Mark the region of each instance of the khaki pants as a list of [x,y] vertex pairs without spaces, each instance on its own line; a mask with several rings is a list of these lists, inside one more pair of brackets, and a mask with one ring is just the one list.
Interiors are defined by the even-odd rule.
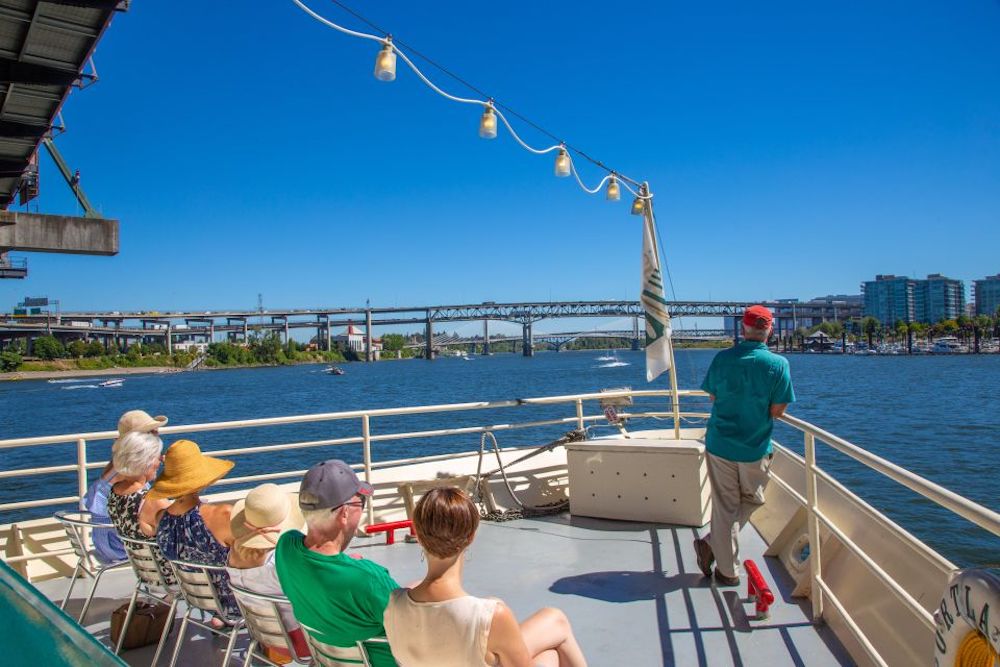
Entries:
[[721,574],[730,577],[740,576],[738,534],[755,510],[764,504],[766,487],[769,480],[768,472],[771,464],[771,454],[756,462],[735,462],[707,453],[707,467],[711,488],[713,505],[710,528],[711,533],[705,537],[712,548],[717,568]]

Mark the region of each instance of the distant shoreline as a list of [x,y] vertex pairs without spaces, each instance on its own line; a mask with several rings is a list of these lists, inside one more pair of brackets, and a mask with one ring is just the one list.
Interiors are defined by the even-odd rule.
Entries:
[[0,373],[0,381],[39,380],[86,377],[94,377],[116,375],[132,375],[185,372],[185,369],[173,367],[114,367],[103,369],[71,369],[51,371],[20,371]]

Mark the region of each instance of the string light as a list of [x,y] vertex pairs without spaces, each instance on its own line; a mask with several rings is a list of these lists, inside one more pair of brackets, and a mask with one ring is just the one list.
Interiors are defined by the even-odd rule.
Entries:
[[620,189],[616,177],[613,173],[609,179],[606,191],[606,199],[609,201],[620,201]]
[[568,153],[564,147],[560,147],[555,162],[554,172],[557,177],[568,177],[571,172],[571,162]]
[[[606,198],[614,202],[620,199],[620,187],[623,187],[635,196],[631,212],[636,215],[644,215],[648,201],[652,200],[653,194],[636,180],[616,172],[578,149],[572,148],[580,156],[609,173],[595,188],[588,188],[577,173],[564,143],[542,148],[532,147],[520,137],[500,109],[504,109],[549,137],[553,135],[512,110],[496,103],[491,99],[474,99],[455,96],[443,90],[433,82],[415,65],[411,59],[392,42],[392,36],[387,33],[382,37],[349,29],[335,23],[318,14],[299,0],[291,1],[315,20],[343,34],[380,43],[382,47],[376,58],[374,74],[377,79],[388,82],[395,80],[397,55],[426,86],[443,97],[458,103],[479,105],[485,107],[480,122],[480,136],[489,139],[497,137],[498,119],[502,122],[516,142],[529,152],[540,155],[558,151],[555,163],[555,174],[559,177],[566,177],[572,174],[581,188],[589,194],[597,194],[607,182]],[[420,55],[433,65],[472,90],[486,97],[483,93],[439,65]],[[385,32],[354,11],[334,0],[339,5],[366,23],[379,33]]]
[[497,118],[492,104],[486,104],[480,121],[479,130],[479,137],[486,139],[495,139],[497,136]]
[[391,37],[387,36],[383,43],[383,47],[376,58],[374,73],[375,78],[381,81],[390,82],[396,79],[396,55],[391,42]]

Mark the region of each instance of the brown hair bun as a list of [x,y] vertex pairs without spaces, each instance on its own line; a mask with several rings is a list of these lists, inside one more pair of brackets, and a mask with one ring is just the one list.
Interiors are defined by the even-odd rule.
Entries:
[[480,516],[477,508],[465,492],[455,487],[440,487],[429,490],[418,502],[414,511],[413,524],[419,540],[424,549],[433,556],[444,559],[453,557],[461,552],[471,544],[479,524]]

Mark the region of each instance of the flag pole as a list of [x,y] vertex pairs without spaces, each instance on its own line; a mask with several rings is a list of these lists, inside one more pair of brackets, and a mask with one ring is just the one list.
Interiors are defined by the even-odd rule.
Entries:
[[[679,394],[672,340],[669,349],[669,377],[675,440],[680,440],[680,423]],[[653,214],[653,198],[646,200],[643,214],[646,222],[653,231],[652,238],[654,253],[657,264],[662,267],[657,239],[655,218]],[[649,191],[648,182],[644,182],[641,187],[642,194],[648,196]]]

